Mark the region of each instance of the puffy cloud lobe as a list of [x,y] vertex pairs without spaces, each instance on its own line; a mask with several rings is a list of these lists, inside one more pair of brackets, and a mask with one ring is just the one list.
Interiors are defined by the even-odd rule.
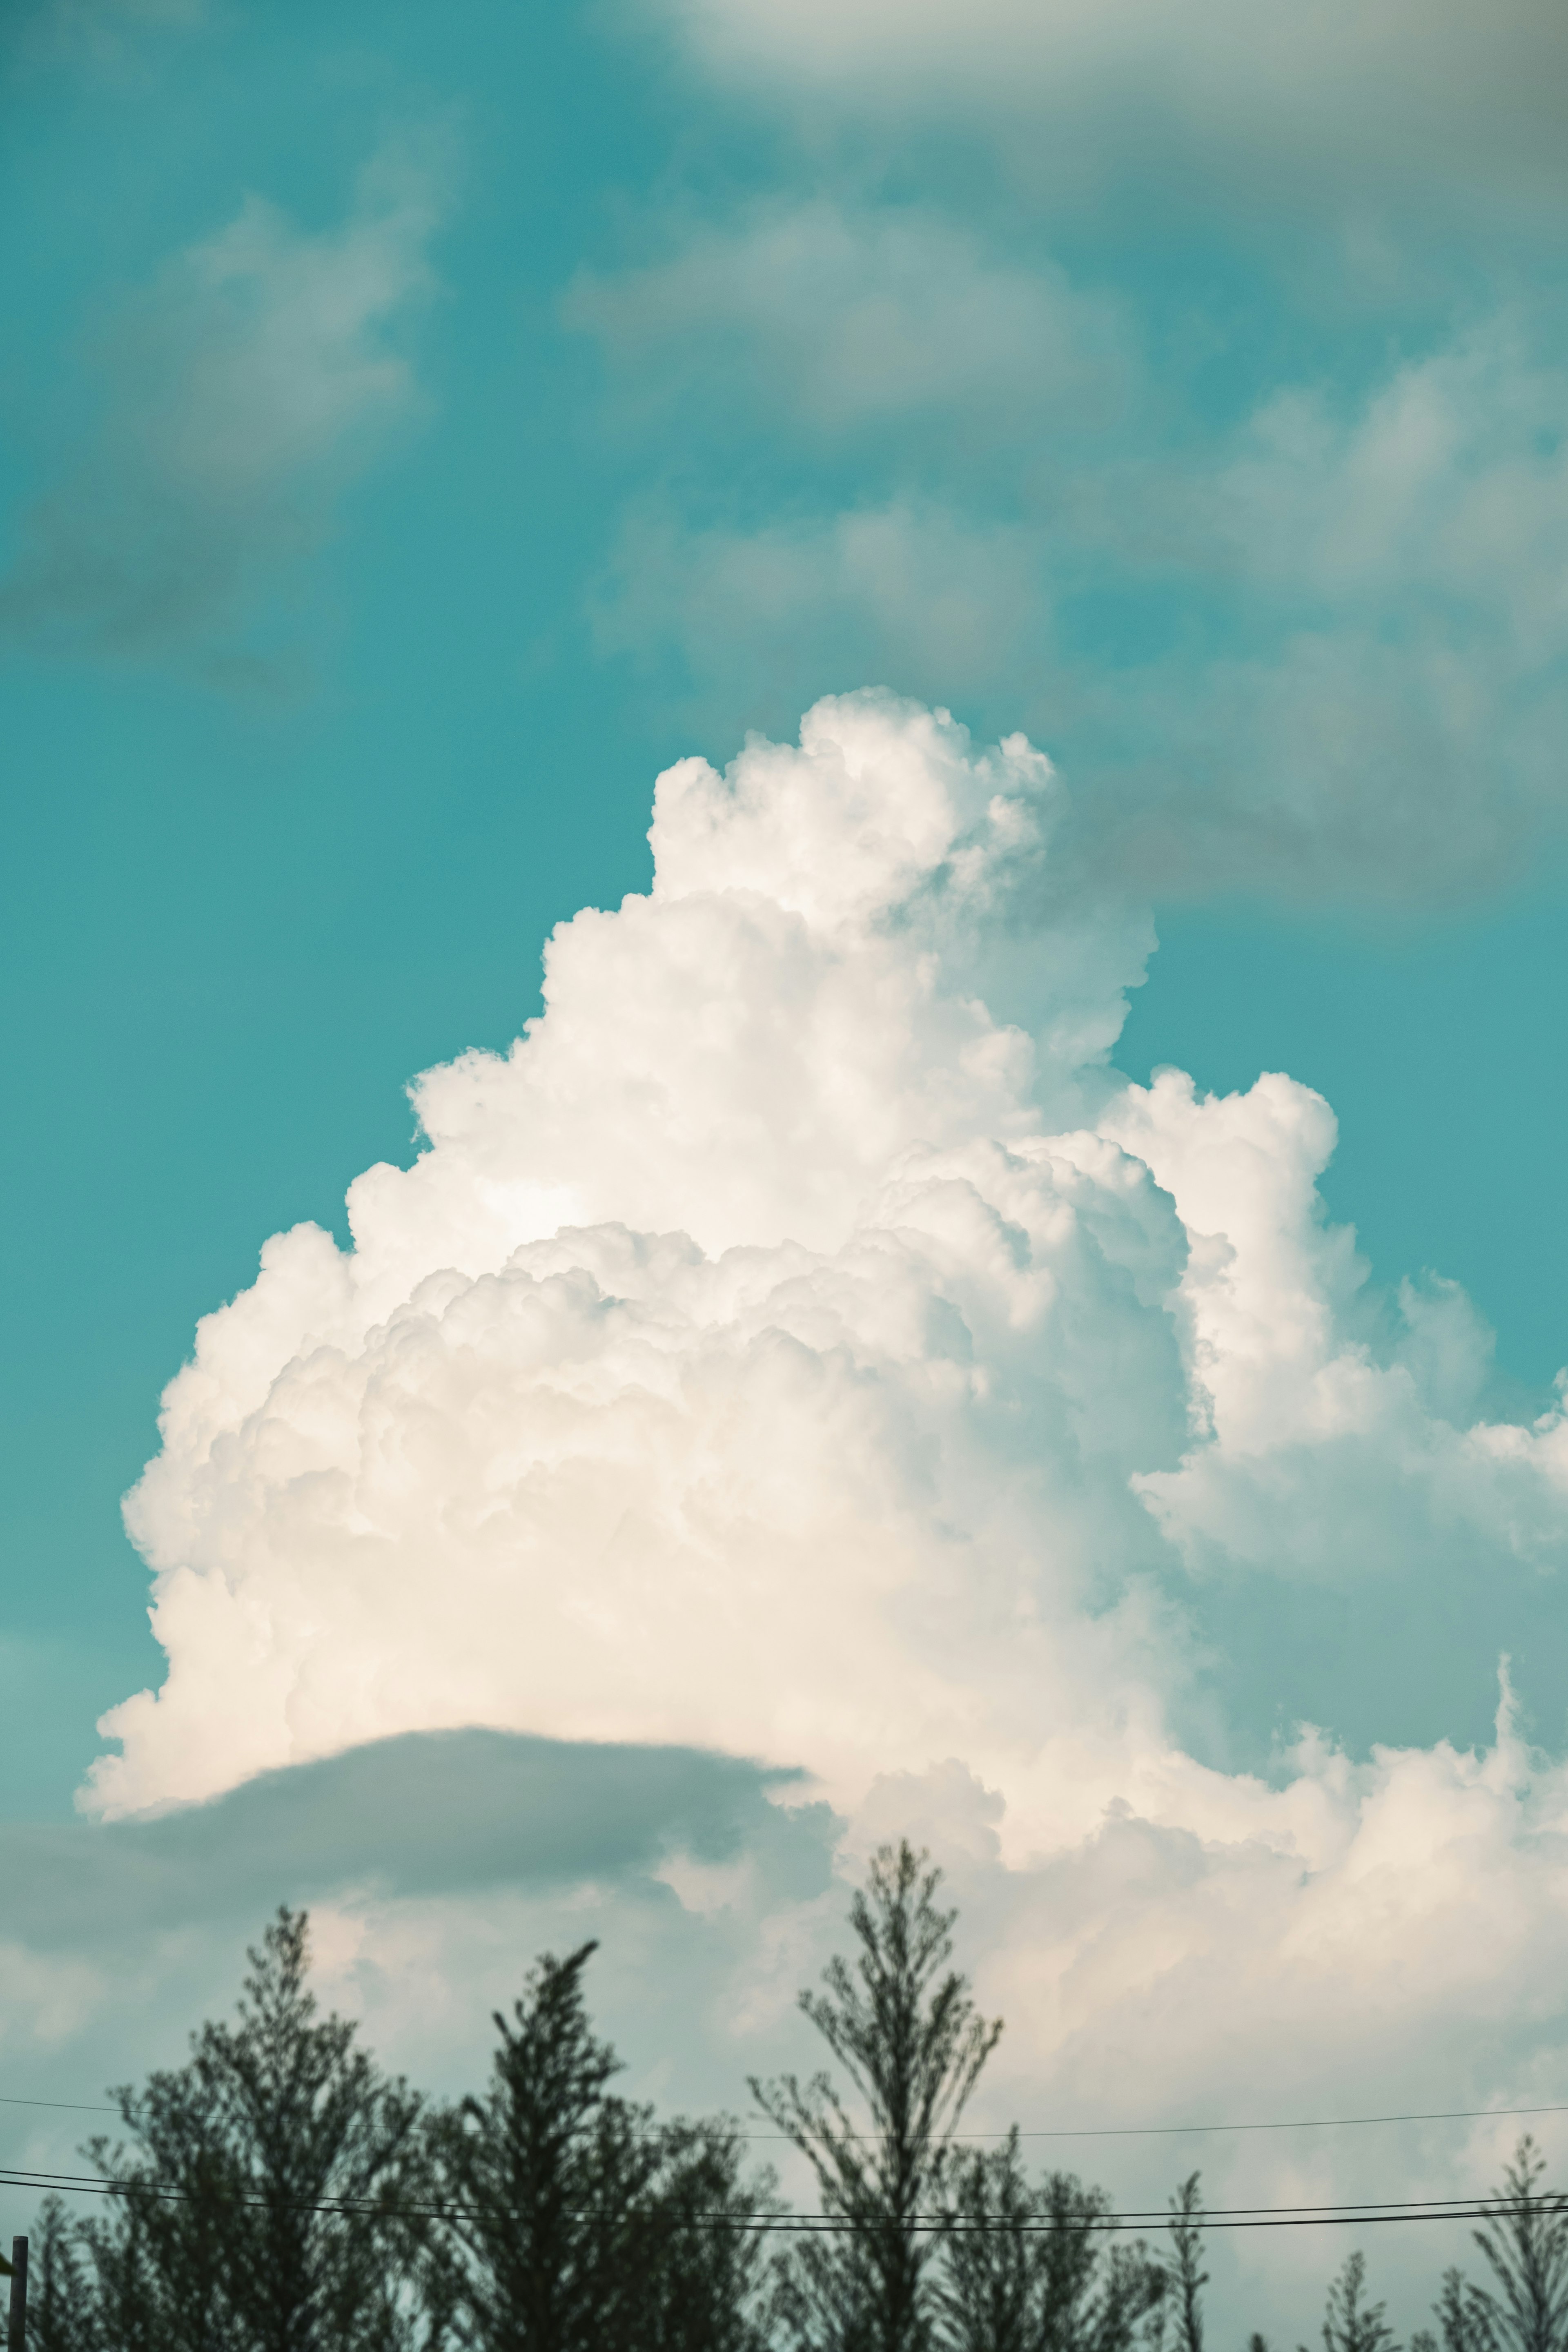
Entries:
[[[1058,1634],[1090,1653],[1124,1638],[1116,1613],[1066,1633],[1099,1554],[1154,1557],[1153,1528],[1126,1485],[1133,1468],[1174,1458],[1185,1423],[1179,1358],[1163,1301],[1180,1271],[1180,1232],[1143,1168],[1092,1132],[1040,1137],[1036,1089],[1078,1109],[1107,1082],[1090,1062],[1108,1011],[1065,990],[1037,1039],[997,1022],[962,983],[992,927],[1007,933],[1054,809],[1050,769],[1020,741],[975,760],[952,724],[868,697],[812,713],[799,752],[754,742],[726,781],[688,761],[660,781],[653,894],[563,927],[548,955],[545,1013],[506,1060],[476,1055],[422,1080],[415,1095],[433,1147],[410,1171],[374,1170],[353,1189],[351,1256],[309,1228],[271,1243],[257,1288],[212,1321],[168,1400],[164,1451],[131,1505],[135,1535],[162,1572],[158,1621],[174,1663],[169,1688],[116,1716],[128,1752],[99,1782],[114,1804],[204,1793],[241,1771],[409,1726],[482,1720],[626,1738],[638,1720],[782,1759],[829,1741],[851,1775],[867,1734],[866,1676],[880,1692],[876,1753],[920,1754],[977,1700],[955,1684],[951,1658],[978,1643],[1032,1716]],[[1035,1492],[1057,1495],[1049,1558],[1030,1558]],[[437,1590],[449,1635],[433,1648],[424,1630]],[[974,1578],[993,1591],[977,1625],[965,1597]],[[1123,976],[1135,974],[1143,927],[1128,925]]]

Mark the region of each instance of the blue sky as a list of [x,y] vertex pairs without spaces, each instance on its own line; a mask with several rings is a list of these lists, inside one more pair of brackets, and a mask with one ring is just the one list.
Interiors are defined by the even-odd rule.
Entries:
[[[135,336],[169,271],[259,196],[306,237],[333,233],[365,162],[389,142],[424,147],[432,194],[425,282],[392,303],[367,340],[407,373],[387,419],[353,413],[265,493],[298,502],[297,546],[245,511],[213,517],[197,604],[144,642],[116,643],[112,581],[47,622],[12,604],[5,666],[12,851],[5,936],[19,1147],[10,1159],[7,1680],[48,1694],[43,1722],[8,1707],[10,1806],[67,1803],[103,1703],[152,1664],[139,1571],[117,1528],[117,1501],[151,1446],[152,1405],[202,1313],[248,1278],[259,1234],[306,1215],[338,1224],[351,1173],[411,1148],[405,1079],[466,1043],[503,1044],[536,1005],[536,947],[551,921],[644,878],[640,815],[652,773],[687,748],[725,755],[739,726],[786,729],[813,693],[873,679],[945,701],[983,731],[1030,723],[1091,804],[1107,725],[1079,678],[1054,725],[1041,670],[1076,658],[1024,621],[1002,655],[943,659],[862,607],[820,646],[792,604],[737,658],[721,625],[682,649],[602,615],[620,598],[627,523],[655,507],[765,529],[960,480],[956,512],[975,523],[1007,510],[1019,464],[1051,455],[1061,428],[1005,383],[957,463],[940,383],[888,432],[829,384],[804,434],[775,407],[739,333],[679,318],[660,352],[654,285],[640,329],[665,378],[643,402],[582,328],[583,292],[801,205],[935,227],[953,269],[1078,271],[1107,310],[1098,341],[1143,341],[1160,373],[1115,462],[1157,472],[1174,447],[1302,378],[1333,404],[1504,300],[1553,319],[1562,296],[1538,253],[1552,207],[1416,239],[1415,293],[1345,261],[1353,227],[1329,209],[1260,222],[1237,190],[1151,191],[1136,165],[1084,205],[998,170],[964,123],[879,124],[861,153],[840,125],[801,127],[708,76],[658,16],[473,7],[447,15],[332,10],[16,11],[6,43],[6,544],[16,551],[40,499],[72,498],[106,465],[108,532],[135,533],[137,405],[179,362]],[[1410,880],[1443,805],[1364,840],[1155,893],[1162,951],[1134,1005],[1121,1061],[1133,1076],[1171,1060],[1221,1089],[1283,1066],[1328,1095],[1343,1129],[1325,1193],[1385,1279],[1428,1265],[1463,1281],[1499,1331],[1499,1372],[1538,1394],[1560,1362],[1568,1286],[1558,1204],[1564,935],[1550,776],[1537,794],[1485,749],[1458,789],[1490,847]],[[1115,681],[1130,630],[1168,628],[1178,596],[1132,549],[1065,602],[1090,685]],[[1389,787],[1375,747],[1347,789],[1375,806]],[[1416,624],[1414,582],[1375,616],[1390,636]],[[1247,625],[1222,612],[1203,632],[1219,654]],[[1516,698],[1550,696],[1551,660]]]
[[[1387,5],[1358,47],[1326,0],[1267,36],[1214,0],[1171,52],[1116,8],[898,10],[626,0],[590,8],[16,0],[0,32],[0,241],[8,322],[0,392],[0,674],[8,839],[0,936],[10,1022],[0,1809],[66,1834],[104,1709],[164,1676],[119,1504],[157,1447],[157,1402],[205,1316],[253,1282],[264,1238],[310,1219],[348,1243],[343,1194],[361,1171],[414,1159],[408,1081],[474,1046],[502,1053],[539,1006],[539,950],[552,926],[647,887],[653,778],[689,752],[724,765],[753,728],[787,742],[817,698],[874,687],[950,710],[980,744],[1021,730],[1056,762],[1071,801],[1051,820],[1051,937],[1093,931],[1131,1004],[1115,1066],[1140,1085],[1169,1063],[1221,1095],[1282,1070],[1333,1105],[1340,1138],[1308,1222],[1354,1225],[1368,1268],[1344,1342],[1396,1360],[1400,1279],[1446,1276],[1474,1302],[1472,1421],[1528,1429],[1568,1353],[1562,1008],[1568,996],[1563,757],[1568,521],[1561,166],[1538,94],[1562,60],[1556,13],[1515,0],[1480,58],[1460,14]],[[1361,1760],[1375,1744],[1485,1743],[1507,1648],[1534,1736],[1562,1751],[1560,1528],[1517,1577],[1427,1553],[1407,1528],[1385,1596],[1252,1579],[1221,1561],[1148,1570],[1207,1664],[1170,1704],[1180,1736],[1218,1770],[1259,1764],[1305,1717]],[[514,1733],[727,1744],[706,1718],[537,1721],[511,1699],[475,1717]],[[197,1796],[290,1759],[261,1748],[178,1788]],[[368,1735],[348,1718],[300,1747],[298,1769]],[[447,1720],[421,1701],[370,1727],[400,1738]]]

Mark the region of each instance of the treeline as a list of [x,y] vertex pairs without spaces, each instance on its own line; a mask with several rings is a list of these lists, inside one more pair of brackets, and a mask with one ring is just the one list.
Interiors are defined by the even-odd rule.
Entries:
[[[47,2200],[33,2237],[28,2352],[1205,2352],[1203,2214],[1197,2173],[1177,2189],[1157,2246],[1113,2227],[1107,2196],[1063,2171],[1030,2175],[1016,2131],[991,2147],[956,2138],[956,2126],[1001,2028],[982,2019],[951,1959],[954,1915],[937,1904],[939,1876],[905,1845],[880,1852],[851,1908],[853,1946],[800,2000],[837,2071],[749,2084],[754,2101],[815,2176],[816,2211],[793,2214],[733,2120],[664,2121],[612,2088],[620,2063],[591,2030],[583,1983],[594,1945],[538,1962],[510,2017],[503,2015],[484,2093],[444,2106],[382,2074],[347,2021],[320,2015],[307,1984],[307,1919],[283,1910],[254,1952],[235,2022],[203,2026],[185,2065],[115,2094],[123,2129],[85,2151],[108,2194],[85,2216]],[[1542,2162],[1527,2139],[1476,2239],[1488,2266],[1485,2284],[1448,2272],[1434,2315],[1409,2352],[1568,2352],[1568,2209],[1542,2188]],[[1328,2291],[1323,2352],[1400,2352],[1354,2253]]]

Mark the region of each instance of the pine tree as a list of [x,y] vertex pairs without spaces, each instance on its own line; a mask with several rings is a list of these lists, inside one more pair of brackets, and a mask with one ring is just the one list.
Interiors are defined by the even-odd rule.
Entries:
[[1568,2340],[1568,2205],[1561,2195],[1541,2191],[1546,2164],[1529,2134],[1521,2137],[1502,2185],[1488,2207],[1489,2224],[1473,2233],[1496,2283],[1492,2288],[1456,2286],[1445,2331],[1470,2336],[1463,2352],[1562,2352]]
[[1021,2164],[1016,2126],[1000,2148],[967,2153],[949,2168],[943,2258],[937,2289],[945,2339],[955,2352],[1032,2352],[1040,2341],[1041,2245],[1034,2232],[1039,2203]]
[[1458,2267],[1451,2267],[1444,2273],[1440,2298],[1433,2309],[1439,2324],[1437,2335],[1425,2329],[1416,2331],[1411,2338],[1411,2352],[1437,2352],[1439,2342],[1443,2352],[1494,2352],[1491,2325],[1483,2308],[1478,2308],[1478,2292]]
[[1203,2214],[1199,2192],[1200,2174],[1196,2170],[1181,2185],[1171,2202],[1172,2219],[1169,2227],[1174,2248],[1169,2274],[1174,2299],[1178,2352],[1203,2352],[1202,2288],[1208,2283],[1208,2274],[1201,2267]]
[[487,2352],[614,2352],[633,2341],[643,2209],[659,2170],[659,2151],[644,2114],[606,2092],[620,2062],[589,2030],[581,1975],[596,1947],[591,1941],[561,1961],[548,1954],[534,1969],[512,2021],[496,2013],[499,2039],[487,2095],[468,2098],[447,2122],[440,2146],[446,2201],[463,2256],[458,2298],[464,2339]]
[[652,2202],[643,2308],[635,2340],[640,2352],[766,2352],[766,2242],[752,2223],[774,2206],[769,2177],[747,2180],[742,2172],[743,2145],[732,2123],[673,2124],[663,2136],[661,2175]]
[[868,2112],[866,2128],[852,2120],[829,2074],[750,2086],[765,2113],[811,2164],[828,2231],[800,2239],[781,2282],[780,2318],[788,2339],[811,2352],[925,2352],[932,2343],[936,2307],[930,2274],[951,2135],[1001,2029],[978,2017],[963,1976],[946,1969],[956,1913],[936,1907],[939,1874],[905,1843],[879,1850],[850,1914],[859,1949],[853,1969],[840,1956],[823,1971],[823,1992],[803,1991],[800,2002]]
[[1392,2332],[1385,2322],[1385,2305],[1365,2305],[1363,2301],[1366,2268],[1364,2256],[1358,2251],[1352,2253],[1329,2288],[1322,2332],[1324,2352],[1399,2352]]
[[1109,2200],[1071,2175],[1051,2172],[1035,2188],[1026,2179],[1016,2127],[998,2149],[965,2153],[950,2166],[939,2296],[945,2345],[954,2352],[1127,2352],[1151,2327],[1157,2332],[1167,2293],[1167,2273],[1140,2240],[1130,2246],[1113,2242],[1103,2224]]
[[738,2137],[724,2124],[655,2126],[651,2108],[631,2105],[608,2090],[621,2062],[590,2030],[582,1976],[595,1946],[590,1942],[562,1960],[547,1955],[535,1969],[511,2019],[497,2014],[498,2040],[488,2092],[447,2116],[438,2136],[444,2199],[458,2253],[452,2290],[462,2339],[482,2352],[761,2352],[752,2313],[761,2284],[762,2243],[740,2225],[761,2193],[742,2182]]
[[27,2326],[27,2352],[94,2352],[96,2341],[92,2287],[79,2229],[69,2220],[60,2198],[52,2195],[44,2200],[31,2232]]
[[203,2026],[187,2065],[115,2094],[131,2145],[96,2141],[89,2153],[120,2190],[114,2211],[79,2230],[94,2274],[95,2352],[404,2352],[422,2337],[421,2267],[429,2226],[418,2217],[424,2189],[419,2149],[420,2102],[402,2083],[384,2080],[346,2020],[320,2017],[307,1985],[308,1921],[283,1909],[253,1951],[235,2023]]

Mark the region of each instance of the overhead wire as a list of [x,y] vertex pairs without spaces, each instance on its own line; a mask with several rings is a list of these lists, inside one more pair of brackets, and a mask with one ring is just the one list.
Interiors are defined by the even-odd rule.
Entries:
[[[1027,2127],[1017,2130],[1019,2139],[1211,2136],[1223,2134],[1347,2128],[1457,2120],[1503,2120],[1568,2114],[1568,2103],[1474,2110],[1413,2111],[1370,2115],[1270,2120],[1248,2120],[1199,2124]],[[120,2115],[119,2106],[0,2095],[0,2104],[63,2111]],[[963,2143],[1008,2139],[1011,2131],[956,2132],[947,2137]],[[786,2142],[788,2134],[743,2133],[737,2136],[748,2142]]]
[[[1174,2213],[1167,2208],[1023,2220],[919,2212],[894,2225],[850,2216],[798,2214],[772,2210],[667,2212],[674,2225],[789,2234],[832,2233],[897,2227],[919,2233],[1060,2235],[1116,2234],[1169,2226]],[[1489,2220],[1507,2210],[1508,2200],[1467,2199],[1390,2200],[1364,2203],[1205,2210],[1192,2218],[1205,2230],[1377,2225],[1399,2221]],[[0,2167],[0,2185],[57,2193],[154,2198],[164,2202],[201,2202],[201,2193],[154,2179],[125,2179]],[[472,2216],[475,2209],[459,2203],[402,2203],[372,2198],[288,2199],[264,2192],[223,2199],[225,2204],[396,2219],[460,2221]]]

